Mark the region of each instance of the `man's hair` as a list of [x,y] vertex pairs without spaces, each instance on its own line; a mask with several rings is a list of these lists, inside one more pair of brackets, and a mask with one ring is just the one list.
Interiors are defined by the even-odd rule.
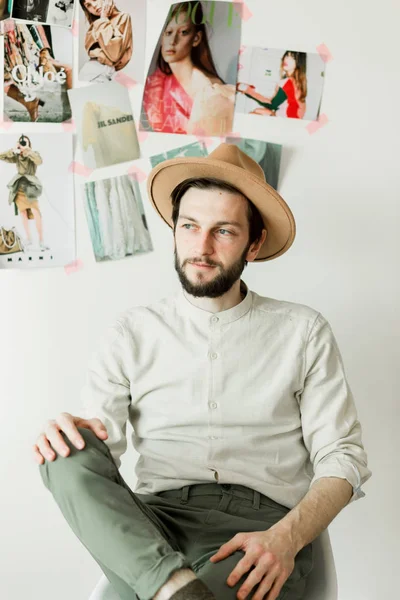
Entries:
[[189,178],[183,181],[174,188],[171,194],[172,206],[172,219],[175,231],[179,214],[180,202],[184,194],[191,188],[206,190],[207,189],[217,189],[244,196],[247,201],[247,214],[249,225],[249,246],[260,239],[262,234],[262,230],[266,228],[260,213],[254,204],[239,190],[235,187],[221,180],[209,177],[202,178]]

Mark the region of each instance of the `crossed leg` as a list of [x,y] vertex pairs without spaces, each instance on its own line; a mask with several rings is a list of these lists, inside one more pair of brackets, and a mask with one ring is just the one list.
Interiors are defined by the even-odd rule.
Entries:
[[[78,428],[86,444],[84,450],[78,450],[62,431],[65,443],[70,447],[70,454],[65,458],[59,456],[53,461],[45,461],[39,468],[44,484],[53,495],[69,525],[99,565],[122,600],[151,600],[162,585],[168,581],[174,571],[181,569],[192,569],[219,600],[236,600],[236,594],[246,578],[247,573],[231,588],[226,582],[228,576],[244,553],[239,550],[218,563],[212,563],[207,559],[218,550],[219,544],[211,552],[203,553],[195,564],[182,552],[168,523],[164,521],[127,486],[117,468],[107,445],[88,429]],[[298,579],[293,586],[289,577],[277,600],[301,600],[305,585],[305,579]]]

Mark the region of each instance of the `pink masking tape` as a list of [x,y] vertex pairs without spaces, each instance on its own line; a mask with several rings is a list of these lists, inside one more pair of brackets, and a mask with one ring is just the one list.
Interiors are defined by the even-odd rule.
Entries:
[[61,124],[64,131],[67,132],[74,132],[76,129],[76,125],[74,120],[72,119],[66,121]]
[[137,130],[137,136],[139,140],[139,142],[143,142],[148,138],[149,134],[147,131]]
[[241,45],[240,49],[239,50],[239,55],[243,53],[245,51],[246,47],[247,46]]
[[76,37],[79,35],[79,25],[77,20],[73,18],[71,30],[73,36]]
[[2,22],[2,27],[3,33],[6,33],[10,31],[13,31],[15,27],[15,24],[13,20],[11,19],[7,19]]
[[68,172],[72,172],[75,174],[85,176],[85,177],[89,175],[93,172],[93,170],[78,162],[72,161],[69,166],[68,171]]
[[317,131],[328,122],[328,119],[326,114],[321,114],[316,121],[312,121],[312,122],[308,124],[306,128],[310,134],[314,134]]
[[4,115],[4,119],[0,119],[0,128],[5,130],[9,130],[12,127],[13,121],[8,118],[7,115]]
[[238,70],[240,70],[244,68],[244,66],[240,63],[238,63]]
[[213,144],[213,140],[211,137],[207,136],[204,129],[199,127],[197,127],[193,132],[193,133],[199,142],[204,144],[206,148]]
[[129,89],[133,88],[138,82],[132,78],[121,72],[118,72],[114,77],[114,81],[118,82],[119,83],[125,87]]
[[128,175],[135,179],[140,183],[144,181],[147,177],[147,175],[144,171],[133,165],[128,170]]
[[67,275],[68,275],[79,270],[83,268],[83,264],[82,260],[78,259],[64,266],[65,271]]
[[253,15],[253,14],[247,6],[244,1],[245,0],[235,0],[235,2],[240,4],[240,6],[239,7],[235,6],[235,8],[240,17],[245,21],[249,20]]
[[325,44],[320,44],[320,45],[316,47],[317,51],[319,54],[321,58],[325,63],[328,62],[334,58]]

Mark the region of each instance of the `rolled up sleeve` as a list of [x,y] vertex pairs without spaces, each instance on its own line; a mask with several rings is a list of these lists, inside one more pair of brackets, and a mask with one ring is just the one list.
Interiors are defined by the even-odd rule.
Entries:
[[127,448],[126,428],[129,415],[129,408],[131,403],[130,384],[126,371],[125,362],[126,353],[125,332],[122,324],[118,322],[109,327],[103,335],[98,348],[92,356],[89,365],[85,384],[82,389],[80,397],[82,409],[82,415],[84,419],[99,418],[106,427],[109,437],[104,441],[109,448],[114,460],[119,468],[121,464],[120,458]]
[[353,486],[353,494],[348,504],[366,495],[361,487],[372,475],[367,465],[367,456],[362,441],[362,432],[352,392],[348,383],[338,345],[329,323],[319,312],[310,330],[305,356],[305,379],[300,401],[300,408],[304,443],[309,452],[315,474],[310,483],[310,488],[316,480],[325,477],[336,477],[345,479]]

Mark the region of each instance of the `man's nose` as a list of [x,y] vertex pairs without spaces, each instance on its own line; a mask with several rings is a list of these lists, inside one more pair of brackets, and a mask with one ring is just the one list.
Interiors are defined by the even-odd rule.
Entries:
[[196,248],[199,255],[212,254],[213,252],[213,243],[211,234],[205,233],[204,234],[200,234],[200,235],[197,241],[198,242]]

